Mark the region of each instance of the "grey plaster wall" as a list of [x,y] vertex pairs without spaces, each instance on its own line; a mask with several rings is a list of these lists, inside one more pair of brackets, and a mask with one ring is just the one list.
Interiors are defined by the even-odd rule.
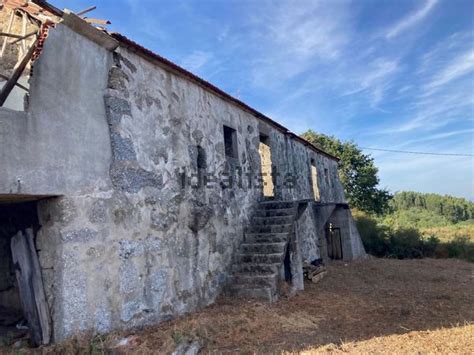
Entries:
[[328,222],[332,223],[335,227],[340,228],[342,243],[343,260],[349,261],[367,257],[360,236],[355,223],[351,214],[350,209],[340,208],[336,208],[330,218]]
[[308,206],[300,217],[296,222],[296,234],[298,235],[301,251],[302,256],[302,260],[310,262],[316,259],[321,258],[321,247],[320,242],[321,236],[320,232],[317,227],[317,221],[315,220],[315,216],[313,212],[312,206]]
[[111,151],[103,101],[103,93],[106,87],[111,55],[104,49],[62,25],[51,30],[40,57],[34,64],[31,81],[29,107],[26,114],[0,108],[0,194],[26,194],[51,195],[72,194],[104,190],[109,186],[108,168],[111,155]]

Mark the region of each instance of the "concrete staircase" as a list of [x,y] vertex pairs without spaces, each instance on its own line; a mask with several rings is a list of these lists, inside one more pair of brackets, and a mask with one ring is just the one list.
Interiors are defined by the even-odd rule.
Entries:
[[271,302],[275,301],[278,297],[277,292],[278,282],[283,269],[283,264],[290,239],[297,211],[296,204],[292,202],[276,201],[271,200],[260,203],[258,208],[251,220],[251,225],[246,229],[244,241],[240,247],[240,251],[233,266],[233,281],[230,287],[231,294],[240,297],[255,298]]

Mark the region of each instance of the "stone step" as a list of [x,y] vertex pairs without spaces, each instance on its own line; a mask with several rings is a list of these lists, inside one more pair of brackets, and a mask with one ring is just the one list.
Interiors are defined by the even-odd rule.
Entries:
[[248,298],[255,299],[271,303],[276,301],[278,297],[277,296],[276,291],[269,287],[232,287],[231,291],[234,296],[242,298]]
[[258,263],[273,264],[277,263],[279,264],[283,261],[284,255],[284,253],[261,254],[256,253],[252,253],[246,254],[242,253],[237,255],[237,259],[242,263]]
[[290,232],[292,225],[293,224],[276,224],[272,225],[253,225],[247,228],[246,233],[283,233]]
[[233,280],[235,284],[246,285],[243,287],[270,287],[276,289],[277,282],[277,278],[278,274],[276,273],[259,273],[243,272],[239,272],[234,275]]
[[245,228],[245,240],[240,246],[240,252],[236,256],[236,263],[232,265],[232,283],[226,288],[232,295],[240,297],[253,298],[273,303],[277,298],[277,288],[280,270],[291,234],[297,210],[295,202],[281,201],[273,199],[265,199],[259,206],[251,220],[250,226]]
[[295,208],[290,208],[272,209],[268,209],[262,208],[264,209],[257,209],[255,212],[255,216],[262,217],[290,216],[294,216],[295,214]]
[[241,246],[242,253],[247,254],[252,253],[261,254],[265,254],[284,253],[286,249],[286,242],[278,242],[276,243],[242,243]]
[[275,242],[287,242],[289,239],[289,233],[285,232],[287,233],[246,233],[245,236],[245,241],[246,243]]
[[265,201],[259,203],[259,207],[265,209],[275,209],[290,208],[294,208],[294,202],[280,201]]
[[280,266],[280,264],[276,263],[274,264],[258,263],[243,263],[239,264],[234,264],[233,267],[233,271],[236,272],[258,273],[277,273]]
[[255,225],[271,225],[288,224],[293,222],[294,216],[295,215],[290,215],[288,216],[273,216],[269,217],[269,216],[264,217],[258,216],[254,216],[252,219],[252,224]]

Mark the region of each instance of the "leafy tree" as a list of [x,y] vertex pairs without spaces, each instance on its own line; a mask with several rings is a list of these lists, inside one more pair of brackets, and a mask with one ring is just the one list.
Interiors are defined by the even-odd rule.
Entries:
[[389,201],[391,196],[387,190],[378,188],[379,180],[377,175],[378,171],[371,156],[363,153],[354,142],[343,142],[334,137],[321,134],[309,130],[301,135],[302,137],[321,149],[340,158],[339,167],[340,178],[345,190],[346,196],[351,206],[366,212],[380,214],[387,210]]

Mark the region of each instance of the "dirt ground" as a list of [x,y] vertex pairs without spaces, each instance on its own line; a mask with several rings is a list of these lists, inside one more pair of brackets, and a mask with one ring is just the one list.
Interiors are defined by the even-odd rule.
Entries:
[[179,343],[198,340],[202,346],[201,353],[295,353],[302,352],[308,354],[334,352],[367,353],[429,353],[436,352],[473,354],[474,350],[474,264],[456,260],[398,260],[372,259],[367,261],[351,263],[334,262],[329,265],[327,276],[317,284],[305,283],[305,291],[290,299],[282,299],[271,305],[252,301],[223,298],[213,305],[199,312],[145,330],[97,337],[92,340],[84,338],[42,349],[43,353],[72,353],[81,348],[81,353],[101,353],[110,351],[119,339],[127,338],[128,345],[114,348],[116,353],[171,353]]

